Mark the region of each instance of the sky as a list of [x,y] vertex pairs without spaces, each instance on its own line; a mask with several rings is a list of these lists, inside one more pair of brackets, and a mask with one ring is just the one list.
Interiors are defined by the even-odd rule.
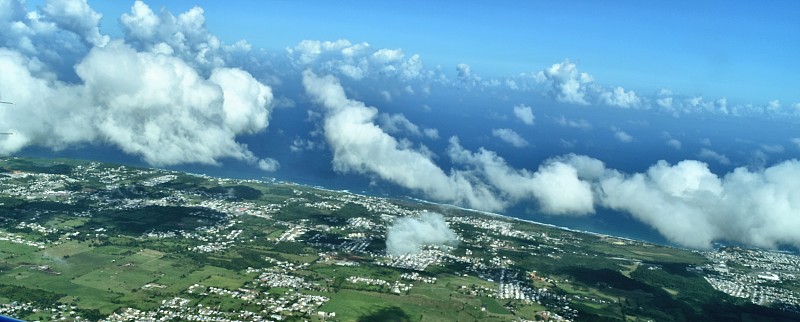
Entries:
[[548,222],[566,220],[591,230],[618,231],[632,223],[674,244],[702,250],[725,241],[764,248],[800,247],[800,155],[800,98],[797,94],[799,62],[792,57],[799,45],[795,3],[583,2],[426,3],[318,2],[269,1],[226,3],[208,1],[195,3],[62,0],[32,1],[0,0],[0,99],[15,103],[0,105],[0,130],[15,134],[0,138],[0,155],[45,155],[90,158],[244,177],[268,176],[326,186],[417,198]]
[[[432,64],[442,66],[449,72],[456,63],[468,63],[479,74],[495,77],[529,73],[566,58],[577,62],[600,80],[640,91],[654,92],[664,87],[688,95],[705,95],[710,98],[725,97],[736,103],[765,103],[775,99],[789,103],[800,103],[796,75],[800,68],[800,62],[795,58],[800,46],[800,23],[796,17],[800,4],[794,1],[753,2],[707,1],[668,1],[652,2],[630,1],[506,1],[501,4],[478,1],[451,2],[433,1],[376,2],[372,1],[250,1],[234,4],[206,1],[178,3],[152,0],[149,5],[155,9],[165,7],[176,13],[186,11],[196,4],[204,8],[209,28],[222,38],[231,41],[245,39],[256,47],[278,50],[304,39],[365,41],[375,46],[402,49],[407,52],[420,54]],[[116,1],[93,4],[109,17],[116,17],[129,10],[129,3]],[[116,19],[103,19],[102,26],[111,33],[118,27]]]

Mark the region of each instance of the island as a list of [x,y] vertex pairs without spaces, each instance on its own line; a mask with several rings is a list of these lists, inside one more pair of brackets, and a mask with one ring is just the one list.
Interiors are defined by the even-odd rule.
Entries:
[[793,253],[728,246],[706,251],[684,249],[611,236],[582,232],[471,210],[401,198],[382,198],[270,180],[227,179],[180,172],[79,160],[0,157],[0,315],[33,321],[578,321],[800,321],[800,257]]

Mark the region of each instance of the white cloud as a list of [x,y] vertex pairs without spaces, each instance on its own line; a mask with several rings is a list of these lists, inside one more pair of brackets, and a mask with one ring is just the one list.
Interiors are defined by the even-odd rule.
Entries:
[[614,137],[621,142],[625,143],[629,143],[633,141],[633,137],[627,133],[620,129],[616,127],[611,128],[614,133]]
[[506,128],[499,129],[492,129],[492,135],[510,144],[515,147],[521,148],[527,146],[529,143],[523,138],[513,130]]
[[13,97],[18,108],[3,111],[0,127],[12,129],[17,133],[13,139],[0,142],[0,153],[9,154],[31,144],[61,149],[75,144],[101,142],[116,146],[126,153],[141,156],[146,162],[156,165],[168,165],[184,163],[218,164],[220,158],[234,158],[255,164],[259,161],[245,146],[236,142],[235,137],[239,134],[259,132],[267,127],[272,97],[270,88],[258,82],[247,73],[240,70],[220,68],[214,70],[208,79],[204,79],[189,65],[175,57],[136,51],[121,41],[113,41],[104,47],[96,47],[74,68],[81,85],[67,85],[60,82],[36,77],[30,70],[34,61],[12,51],[0,49],[0,64],[7,73],[0,74],[0,84],[6,96]]
[[422,192],[433,199],[486,210],[502,209],[502,203],[491,195],[487,188],[475,186],[459,173],[448,175],[441,169],[425,154],[402,145],[399,141],[385,132],[374,123],[378,110],[363,103],[347,98],[337,79],[331,76],[320,77],[307,69],[303,74],[303,83],[306,91],[311,98],[327,110],[323,128],[325,137],[333,153],[333,166],[335,171],[373,175],[406,188]]
[[238,52],[248,52],[251,46],[242,40],[230,46],[224,45],[218,38],[207,30],[205,23],[204,9],[196,6],[176,17],[164,9],[159,15],[155,14],[147,4],[137,0],[131,7],[131,12],[123,14],[119,20],[125,35],[125,40],[139,51],[149,51],[176,56],[198,69],[204,74],[210,72],[213,68],[224,67],[231,55]]
[[611,91],[606,91],[600,94],[600,99],[603,103],[607,105],[625,108],[635,108],[641,106],[641,99],[636,95],[634,91],[626,91],[621,87],[616,87]]
[[543,212],[550,214],[561,214],[582,215],[594,212],[591,190],[589,184],[577,177],[579,169],[568,163],[574,161],[587,169],[591,168],[585,160],[572,156],[562,159],[555,159],[549,160],[539,167],[539,171],[533,172],[524,169],[518,170],[513,168],[506,164],[505,160],[491,151],[480,148],[478,152],[473,153],[461,147],[457,139],[451,139],[451,144],[448,150],[448,154],[454,163],[469,166],[474,170],[462,172],[464,176],[484,182],[506,205],[528,200],[536,200]]
[[702,148],[698,154],[698,158],[702,159],[715,161],[723,165],[730,165],[731,162],[729,158],[723,154],[721,154],[710,149]]
[[[141,1],[134,2],[131,13],[123,15],[120,20],[127,39],[109,42],[109,37],[100,33],[99,23],[102,16],[90,8],[85,0],[47,0],[40,8],[41,12],[26,12],[22,2],[0,4],[4,9],[0,16],[0,41],[6,48],[0,50],[0,64],[4,65],[0,83],[4,95],[17,103],[13,110],[1,111],[0,127],[13,129],[17,134],[0,142],[0,153],[9,154],[31,145],[60,149],[83,144],[110,144],[129,154],[135,155],[154,165],[189,163],[218,164],[221,158],[235,158],[257,166],[260,160],[235,139],[237,135],[257,133],[267,128],[273,99],[271,89],[242,70],[223,68],[229,54],[249,47],[241,42],[231,46],[225,46],[205,29],[203,10],[197,7],[176,17],[166,11],[157,16]],[[5,77],[6,71],[14,71],[12,79]]]
[[542,174],[512,168],[493,152],[481,148],[477,154],[464,149],[455,138],[451,138],[448,155],[455,165],[467,168],[454,168],[448,175],[432,161],[430,151],[414,150],[410,142],[395,139],[374,123],[378,117],[377,109],[347,98],[342,87],[333,76],[320,77],[310,71],[304,71],[303,81],[306,91],[313,101],[325,107],[324,134],[333,153],[333,166],[336,171],[375,176],[409,189],[424,193],[427,197],[477,209],[494,211],[503,209],[511,204],[525,200],[537,200],[545,211],[557,213],[587,213],[587,203],[562,202],[561,200],[585,199],[586,195],[576,191],[577,197],[569,197],[570,192],[554,194],[547,185],[559,187],[589,187],[576,182],[575,171],[564,170],[562,166],[541,167]]
[[689,160],[673,165],[660,161],[643,173],[627,174],[608,168],[600,161],[586,156],[570,155],[545,161],[535,172],[511,167],[495,153],[484,149],[472,152],[462,147],[456,138],[451,138],[448,153],[454,167],[449,175],[437,167],[425,153],[416,151],[385,133],[373,123],[378,110],[346,97],[342,88],[334,77],[320,77],[310,72],[304,72],[304,85],[312,99],[326,108],[325,135],[334,153],[334,169],[372,175],[423,193],[430,198],[484,210],[498,210],[520,202],[535,201],[544,213],[582,215],[594,213],[596,205],[630,213],[635,218],[651,226],[671,241],[690,247],[709,248],[712,242],[724,240],[771,248],[784,244],[800,247],[800,217],[800,180],[800,161],[790,160],[756,172],[741,167],[721,177],[711,173],[705,163]]
[[680,150],[682,146],[682,144],[679,140],[672,138],[670,139],[668,139],[666,143],[667,145],[672,147],[676,149],[676,150]]
[[421,128],[409,120],[402,114],[393,114],[381,113],[378,117],[378,122],[380,125],[381,129],[390,134],[403,134],[403,133],[418,137],[423,136],[435,140],[439,138],[439,134],[437,129],[429,128]]
[[393,50],[383,48],[385,49],[380,49],[372,54],[371,58],[382,64],[388,64],[401,61],[404,56],[402,50],[398,49]]
[[292,64],[299,69],[311,67],[316,70],[342,75],[355,80],[378,76],[390,78],[395,77],[404,80],[409,80],[418,78],[424,75],[422,61],[419,55],[413,55],[406,60],[402,49],[374,49],[366,42],[354,44],[345,39],[333,41],[303,40],[293,47],[286,48],[286,52]]
[[514,105],[513,109],[515,116],[526,125],[534,125],[535,116],[533,114],[531,107],[521,104],[519,105]]
[[540,167],[538,171],[533,175],[532,180],[533,193],[539,201],[540,207],[545,213],[561,215],[568,214],[585,214],[594,213],[593,196],[590,184],[578,178],[578,170],[571,165],[561,162],[555,161]]
[[441,246],[448,245],[455,246],[458,242],[458,236],[451,230],[441,214],[425,211],[420,214],[418,218],[410,217],[402,217],[397,219],[387,228],[386,239],[387,253],[393,255],[415,254],[420,252],[423,246]]
[[800,197],[799,193],[800,183],[793,179],[800,175],[800,161],[790,160],[758,172],[751,172],[744,168],[738,168],[723,177],[718,177],[709,171],[706,164],[695,161],[684,161],[672,166],[662,161],[651,167],[646,173],[629,176],[618,174],[602,179],[601,184],[604,193],[602,203],[611,208],[626,211],[653,227],[670,240],[690,247],[709,248],[712,241],[727,240],[761,247],[774,248],[781,244],[800,246],[800,235],[795,233],[800,227]]
[[382,129],[388,133],[393,134],[399,134],[405,132],[417,136],[421,136],[422,134],[420,128],[409,120],[402,114],[393,114],[381,113],[378,119]]
[[91,9],[86,0],[47,0],[42,8],[43,13],[63,28],[82,36],[87,42],[95,46],[105,46],[109,41],[109,36],[100,34],[99,27],[99,23],[102,15]]
[[553,64],[551,67],[541,71],[536,76],[536,80],[540,83],[546,84],[557,101],[568,103],[584,105],[590,104],[586,99],[588,87],[593,83],[593,79],[589,74],[579,72],[576,65],[568,60],[566,60],[561,63]]
[[656,104],[660,107],[665,109],[670,110],[673,108],[673,99],[672,95],[673,95],[672,91],[668,89],[661,89],[658,94],[656,100]]
[[785,149],[783,145],[777,144],[772,145],[766,144],[761,144],[760,147],[764,152],[770,153],[774,154],[783,153]]
[[271,158],[266,158],[258,161],[257,165],[261,170],[269,172],[274,172],[278,170],[279,169],[279,165],[278,161]]
[[108,41],[108,37],[100,34],[98,24],[101,15],[90,9],[83,0],[66,1],[47,1],[39,8],[50,13],[33,11],[28,12],[24,1],[0,1],[0,46],[19,53],[29,58],[35,58],[30,61],[37,66],[30,66],[29,70],[34,76],[70,82],[76,81],[73,68],[94,44],[103,45]]
[[558,118],[554,119],[556,123],[562,126],[576,128],[583,130],[588,130],[592,128],[592,126],[590,122],[584,119],[575,120],[567,119],[563,115]]
[[470,65],[463,63],[459,63],[456,67],[457,74],[460,84],[473,86],[479,84],[482,78],[473,73]]
[[440,138],[439,133],[437,129],[429,128],[425,128],[423,131],[424,135],[430,139],[431,139],[435,140]]

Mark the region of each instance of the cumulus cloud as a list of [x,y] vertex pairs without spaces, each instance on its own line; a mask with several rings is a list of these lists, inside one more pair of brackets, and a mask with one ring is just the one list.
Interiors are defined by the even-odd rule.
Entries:
[[279,169],[279,165],[278,161],[271,158],[267,158],[259,160],[257,164],[258,168],[264,171],[271,172],[277,171]]
[[418,218],[412,217],[403,217],[396,219],[387,229],[386,238],[387,254],[396,255],[416,254],[420,252],[424,246],[433,246],[456,245],[458,242],[458,238],[455,232],[451,230],[441,214],[425,211],[420,214]]
[[549,214],[563,215],[564,214],[585,214],[594,213],[593,196],[590,184],[578,177],[578,170],[572,165],[562,162],[554,161],[539,168],[532,178],[533,195],[539,200],[541,210]]
[[404,145],[379,127],[374,122],[378,113],[377,109],[367,106],[362,102],[347,98],[342,87],[336,78],[329,76],[320,77],[307,69],[303,74],[303,83],[306,91],[312,100],[327,109],[323,127],[325,137],[333,153],[333,166],[335,171],[374,175],[412,190],[420,191],[433,199],[452,202],[481,209],[502,209],[500,202],[491,196],[488,190],[477,187],[458,174],[448,175],[433,162],[428,155]]
[[377,120],[383,130],[391,134],[407,134],[418,137],[423,136],[432,139],[438,139],[439,137],[438,130],[430,128],[421,128],[409,120],[402,114],[393,114],[381,113]]
[[397,134],[406,132],[413,135],[420,136],[421,132],[420,128],[409,120],[402,114],[391,114],[383,113],[379,115],[379,120],[382,129],[389,133],[393,134]]
[[480,83],[481,78],[477,75],[472,72],[470,65],[464,63],[460,63],[456,65],[457,76],[459,80],[460,80],[462,84],[469,84],[474,85]]
[[206,28],[205,22],[204,9],[196,6],[187,11],[176,16],[164,9],[157,15],[146,3],[136,0],[131,8],[131,12],[123,14],[119,20],[125,35],[125,40],[139,51],[148,51],[176,56],[205,73],[209,72],[214,68],[227,66],[226,62],[233,54],[250,51],[250,45],[243,41],[238,42],[232,45],[226,45]]
[[423,131],[424,135],[430,139],[434,140],[439,139],[439,133],[437,129],[429,128],[425,128]]
[[[255,166],[274,163],[271,159],[260,160],[234,138],[238,135],[260,132],[267,127],[273,98],[271,89],[242,70],[226,68],[214,68],[204,74],[178,56],[169,53],[137,50],[123,40],[108,41],[107,37],[100,34],[97,25],[101,17],[82,0],[68,1],[47,1],[42,8],[46,18],[35,12],[26,13],[21,6],[11,6],[14,11],[1,17],[0,23],[18,26],[15,32],[0,34],[0,38],[14,46],[0,49],[0,85],[6,98],[17,103],[11,108],[0,110],[0,128],[11,130],[17,134],[0,140],[0,154],[9,154],[31,145],[60,149],[83,144],[110,144],[153,165],[171,165],[183,163],[218,164],[221,158],[231,158],[245,161]],[[43,41],[58,39],[59,48]]]
[[549,214],[565,214],[582,215],[594,212],[592,195],[589,184],[577,177],[579,170],[572,162],[589,169],[588,163],[576,156],[569,156],[565,158],[549,160],[540,166],[537,172],[532,172],[525,169],[518,170],[508,165],[505,160],[493,152],[482,148],[477,152],[473,153],[463,148],[456,139],[451,139],[451,144],[447,152],[454,163],[469,166],[472,170],[462,172],[464,176],[485,182],[505,205],[512,204],[527,200],[534,200],[538,202],[541,210]]
[[800,198],[797,181],[793,180],[800,172],[800,161],[790,160],[757,172],[751,172],[744,168],[739,168],[721,178],[709,171],[706,164],[698,161],[685,161],[672,165],[662,161],[651,167],[647,172],[628,176],[617,173],[604,179],[600,182],[603,191],[602,204],[613,209],[623,210],[653,227],[670,240],[690,247],[709,248],[712,242],[718,240],[734,241],[761,247],[774,248],[780,245],[800,246],[800,236],[795,233],[800,226]]
[[589,103],[586,97],[589,86],[593,83],[593,78],[587,73],[579,72],[576,65],[568,60],[565,60],[537,73],[536,78],[537,82],[542,83],[549,87],[549,90],[556,100],[567,103],[584,105],[588,105]]
[[671,90],[667,89],[661,89],[658,94],[656,98],[656,104],[660,107],[664,109],[671,110],[673,106],[673,93]]
[[528,146],[528,142],[513,130],[506,128],[499,129],[492,129],[492,135],[510,144],[515,147],[519,148],[523,147]]
[[474,153],[463,148],[456,138],[451,138],[448,155],[455,165],[460,166],[447,173],[432,162],[429,151],[415,150],[413,146],[395,138],[375,124],[378,114],[378,110],[361,102],[347,98],[337,79],[331,76],[319,76],[310,71],[305,71],[303,81],[306,91],[313,101],[325,108],[324,135],[333,153],[333,166],[336,171],[375,176],[409,189],[421,192],[430,198],[478,209],[494,211],[503,209],[511,204],[526,200],[537,200],[549,211],[560,213],[586,213],[585,203],[565,203],[549,199],[559,194],[549,193],[545,185],[554,185],[564,187],[575,187],[575,173],[558,168],[543,168],[542,180],[535,173],[525,170],[517,170],[507,165],[505,161],[493,152],[483,149]]
[[286,48],[286,52],[292,64],[301,69],[312,67],[316,70],[342,75],[355,80],[378,76],[407,80],[416,79],[424,75],[422,60],[420,56],[415,54],[407,58],[402,49],[373,49],[368,43],[364,42],[354,44],[344,38],[334,41],[303,40],[294,47]]
[[730,165],[731,162],[729,158],[725,155],[709,149],[703,148],[698,154],[698,158],[702,159],[715,161],[720,164],[725,165]]
[[75,82],[76,78],[73,68],[93,46],[101,46],[108,42],[108,36],[100,34],[98,25],[101,15],[90,8],[84,0],[74,0],[70,1],[56,0],[45,1],[40,8],[43,12],[33,11],[28,12],[24,1],[9,0],[0,2],[0,46],[19,53],[29,58],[33,58],[30,70],[35,76],[61,80],[67,82]]
[[614,133],[614,137],[621,142],[626,143],[632,142],[633,141],[633,137],[624,131],[616,127],[611,128]]
[[547,160],[534,171],[514,168],[494,152],[481,148],[474,152],[463,148],[456,138],[451,138],[447,153],[454,167],[449,174],[438,168],[424,151],[417,151],[393,138],[373,123],[378,113],[376,109],[347,98],[334,77],[321,77],[306,71],[304,78],[307,94],[326,109],[325,136],[334,154],[334,169],[372,175],[420,192],[433,199],[485,210],[500,210],[516,203],[530,201],[536,202],[543,213],[557,215],[585,215],[594,213],[597,206],[624,212],[652,227],[674,243],[697,248],[709,248],[714,241],[733,241],[755,246],[772,248],[782,245],[800,246],[800,236],[796,233],[800,228],[800,183],[795,178],[800,177],[800,161],[789,160],[755,172],[741,167],[723,176],[714,175],[703,162],[688,160],[673,165],[661,160],[644,172],[629,174],[607,168],[601,161],[586,156],[570,155]]
[[103,46],[107,44],[110,38],[106,35],[101,35],[99,29],[99,23],[102,15],[91,9],[86,0],[48,0],[42,8],[42,11],[51,19],[63,28],[82,36],[87,42],[95,46]]
[[622,87],[616,87],[611,91],[605,91],[600,94],[600,99],[603,103],[607,105],[625,108],[635,108],[641,106],[641,99],[637,96],[635,92],[631,90],[626,92]]
[[532,111],[531,107],[521,104],[513,106],[514,115],[522,122],[527,125],[533,125],[534,123],[535,117]]

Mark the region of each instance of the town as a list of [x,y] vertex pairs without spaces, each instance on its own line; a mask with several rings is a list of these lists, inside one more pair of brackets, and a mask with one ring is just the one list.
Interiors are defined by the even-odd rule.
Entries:
[[[31,320],[92,320],[115,321],[167,320],[205,321],[356,320],[364,316],[388,314],[407,320],[421,316],[434,320],[573,320],[595,316],[620,319],[635,317],[657,320],[664,315],[641,292],[656,292],[676,303],[684,300],[678,284],[661,280],[683,281],[688,276],[708,286],[709,299],[727,295],[774,310],[777,315],[799,313],[800,257],[792,253],[726,247],[705,253],[594,234],[587,234],[453,207],[374,197],[309,187],[292,183],[218,178],[176,172],[88,162],[42,164],[23,158],[0,159],[0,212],[0,314]],[[426,244],[413,253],[391,254],[386,251],[386,235],[398,218],[414,218],[425,212],[439,212],[458,239],[452,244]],[[683,269],[679,274],[669,273],[673,266]]]

